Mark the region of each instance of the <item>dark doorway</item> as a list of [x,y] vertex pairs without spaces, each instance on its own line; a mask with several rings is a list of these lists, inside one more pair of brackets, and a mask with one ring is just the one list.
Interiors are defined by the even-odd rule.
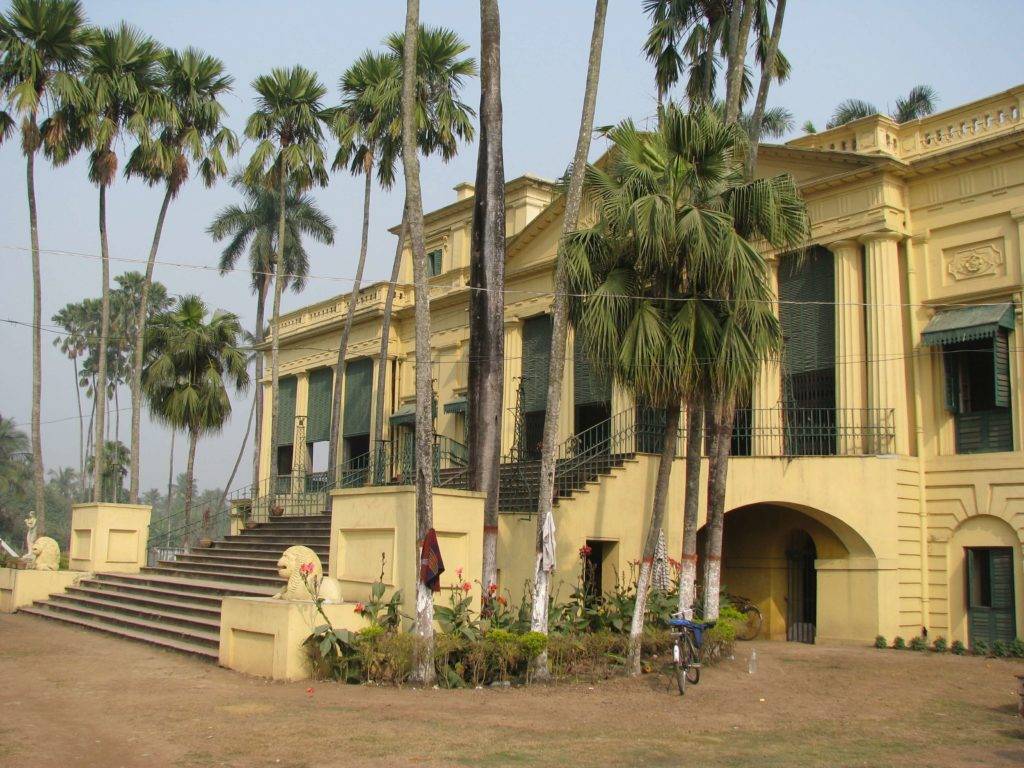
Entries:
[[577,453],[606,453],[609,448],[611,406],[606,402],[600,402],[577,406],[575,416],[575,434],[578,438]]
[[991,645],[997,641],[1012,642],[1016,636],[1016,627],[1014,607],[1013,564],[1012,549],[1008,547],[976,547],[965,549],[967,570],[968,639],[972,648],[979,640]]
[[817,591],[815,563],[816,551],[812,538],[804,531],[800,530],[793,533],[790,546],[787,550],[787,574],[788,586],[787,609],[787,640],[797,642],[814,643],[816,627],[816,603]]
[[584,592],[588,600],[598,601],[602,598],[604,573],[603,564],[614,542],[609,542],[593,540],[587,540],[585,544],[585,555],[583,559],[583,582]]

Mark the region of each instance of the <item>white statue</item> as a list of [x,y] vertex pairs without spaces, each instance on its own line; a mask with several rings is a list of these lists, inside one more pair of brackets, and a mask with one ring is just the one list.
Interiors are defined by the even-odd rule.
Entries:
[[33,511],[30,511],[27,518],[24,520],[26,526],[25,549],[27,555],[31,553],[37,537],[36,526],[37,528],[37,519]]
[[315,552],[308,547],[296,545],[286,549],[277,563],[279,575],[287,580],[285,587],[272,597],[278,599],[307,601],[313,598],[307,585],[318,591],[319,596],[329,603],[343,603],[340,582],[328,576],[324,576],[321,561]]
[[59,564],[60,552],[58,542],[52,538],[44,536],[35,540],[31,553],[34,557],[34,570],[53,571],[59,570]]

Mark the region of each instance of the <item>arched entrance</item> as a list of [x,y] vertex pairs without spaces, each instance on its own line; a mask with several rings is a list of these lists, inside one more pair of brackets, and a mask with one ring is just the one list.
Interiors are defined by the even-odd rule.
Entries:
[[[889,576],[878,567],[873,554],[863,538],[847,525],[826,513],[779,503],[762,503],[741,507],[725,514],[723,537],[722,588],[724,592],[749,599],[758,606],[764,619],[762,637],[810,643],[818,639],[871,640],[879,632],[881,617],[890,610],[878,601],[886,590],[880,587],[880,580]],[[702,528],[698,551],[703,552]]]

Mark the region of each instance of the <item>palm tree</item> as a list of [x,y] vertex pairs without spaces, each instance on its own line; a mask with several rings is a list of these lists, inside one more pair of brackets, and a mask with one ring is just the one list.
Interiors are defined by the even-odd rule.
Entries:
[[[102,462],[103,462],[103,470],[101,500],[116,503],[124,503],[126,499],[124,480],[128,473],[130,454],[129,448],[119,441],[109,439],[104,446]],[[93,471],[96,460],[96,453],[90,459],[87,465],[87,471]]]
[[[279,348],[280,336],[279,317],[285,267],[284,251],[287,235],[286,200],[289,184],[300,190],[327,183],[327,175],[324,165],[323,141],[326,113],[321,102],[327,91],[314,73],[301,66],[288,69],[273,69],[271,74],[257,77],[252,84],[257,96],[256,108],[247,121],[245,135],[258,143],[244,174],[245,182],[276,190],[278,195],[278,233],[276,245],[276,274],[272,315],[271,368],[271,410],[270,433],[273,446],[278,430],[279,398]],[[276,476],[279,470],[276,448],[271,450],[271,475]]]
[[[88,44],[89,54],[83,78],[74,100],[50,119],[44,131],[51,152],[57,162],[66,162],[72,152],[83,146],[89,149],[89,179],[99,188],[99,228],[102,262],[102,295],[99,349],[106,349],[110,330],[109,248],[107,230],[106,191],[116,178],[118,166],[117,147],[126,131],[145,139],[152,121],[169,119],[170,115],[159,74],[159,63],[163,49],[153,38],[122,22],[117,28],[101,30]],[[96,402],[94,446],[105,445],[105,397],[99,397]],[[104,451],[97,451],[94,458],[93,501],[100,501]],[[97,374],[100,391],[105,391],[108,383],[107,355],[100,355]]]
[[[568,277],[564,256],[560,249],[556,257],[555,276],[552,305],[552,338],[547,399],[541,456],[535,564],[531,624],[532,631],[547,633],[550,581],[556,563],[544,561],[545,537],[548,530],[548,516],[553,514],[552,506],[554,494],[556,448],[561,400],[568,318]],[[582,198],[584,178],[593,127],[608,0],[596,0],[593,29],[580,125],[566,198],[562,237],[577,227]],[[543,679],[549,677],[546,650],[535,660],[535,676]]]
[[220,100],[231,91],[233,78],[227,75],[222,61],[193,48],[180,51],[166,50],[159,61],[159,84],[168,102],[155,139],[141,142],[127,162],[126,176],[140,176],[149,185],[164,184],[164,194],[154,231],[135,321],[135,345],[131,368],[131,395],[132,405],[129,503],[138,503],[139,481],[142,367],[143,340],[148,313],[149,288],[152,284],[155,261],[165,219],[170,202],[178,193],[190,174],[190,163],[196,164],[205,186],[209,187],[228,172],[224,155],[233,156],[237,150],[237,138],[222,122],[226,111]]
[[714,108],[700,108],[688,114],[669,103],[655,133],[643,133],[628,120],[608,133],[614,147],[606,170],[590,167],[586,183],[600,213],[597,223],[567,236],[566,255],[572,299],[572,314],[592,362],[642,402],[665,411],[665,433],[637,588],[637,600],[630,636],[630,668],[639,672],[639,653],[652,560],[663,521],[668,486],[675,456],[681,403],[703,395],[710,386],[739,388],[736,359],[744,354],[759,362],[779,344],[778,322],[772,314],[766,262],[751,242],[761,238],[774,245],[807,220],[802,208],[794,203],[795,185],[789,176],[745,182],[746,134],[738,124],[724,124]]
[[[410,233],[416,295],[415,312],[415,381],[416,385],[415,468],[417,543],[422,543],[433,528],[432,499],[433,490],[432,463],[433,434],[430,335],[430,315],[422,201],[416,128],[417,51],[419,22],[419,0],[408,0],[404,40],[401,100],[401,141],[405,186],[405,209]],[[421,569],[417,569],[415,631],[418,636],[413,679],[424,685],[432,685],[434,678],[433,593],[421,578]]]
[[[467,79],[477,75],[476,59],[462,56],[469,47],[454,31],[421,25],[417,43],[416,96],[417,142],[421,153],[426,156],[437,155],[445,162],[455,157],[460,142],[470,142],[475,135],[472,123],[475,111],[458,97]],[[365,68],[365,83],[354,77],[343,89],[348,97],[361,103],[360,110],[370,110],[376,114],[378,127],[373,131],[378,137],[377,178],[383,188],[390,189],[395,179],[395,165],[401,153],[401,101],[404,31],[389,36],[385,42],[387,51],[373,69]],[[383,435],[386,371],[393,303],[408,231],[406,216],[404,211],[385,300],[375,399],[374,444],[380,444]]]
[[[388,190],[394,182],[394,166],[400,150],[401,123],[400,104],[403,33],[396,33],[388,38],[388,51],[381,53],[367,51],[343,74],[341,81],[342,102],[331,126],[339,140],[339,149],[334,164],[335,169],[349,168],[352,174],[365,176],[360,253],[345,324],[340,338],[333,395],[328,464],[332,471],[337,467],[340,442],[342,378],[357,297],[360,289],[368,243],[370,200],[374,165],[379,161],[378,180]],[[453,30],[420,26],[418,34],[417,138],[422,152],[428,153],[436,147],[444,154],[454,154],[458,139],[472,138],[471,110],[458,100],[457,92],[464,78],[476,73],[474,60],[458,58],[469,48]],[[388,304],[382,341],[383,352],[380,365],[386,365],[386,340],[389,333],[390,309]],[[383,399],[381,395],[377,425],[378,443],[383,426]],[[382,366],[378,374],[378,392],[383,393],[384,374]],[[392,302],[397,271],[388,290]],[[402,250],[400,237],[399,258]]]
[[5,495],[20,489],[23,483],[25,463],[22,457],[30,450],[30,442],[28,436],[18,427],[14,420],[0,415],[0,493]]
[[39,534],[45,533],[45,491],[40,428],[41,400],[41,282],[38,216],[35,192],[35,157],[41,143],[39,117],[55,108],[75,87],[74,78],[82,66],[91,32],[87,25],[83,8],[78,0],[12,0],[9,10],[0,16],[0,143],[13,132],[20,117],[21,148],[26,160],[26,178],[33,280],[33,339],[31,436],[32,440],[34,495]]
[[175,430],[187,431],[189,438],[184,515],[185,531],[189,530],[196,447],[201,436],[218,433],[230,417],[231,405],[227,389],[229,385],[242,392],[250,383],[244,352],[237,346],[242,327],[234,314],[217,311],[207,320],[207,309],[201,298],[191,295],[181,297],[171,311],[156,318],[149,324],[146,335],[146,364],[144,372],[144,390],[154,416]]
[[500,61],[500,16],[497,0],[481,0],[481,74],[480,129],[470,254],[469,296],[468,437],[470,488],[485,493],[482,581],[486,586],[497,582],[497,540],[499,505],[499,482],[504,361],[504,280],[506,235],[505,184],[503,157]]
[[[266,332],[265,311],[266,299],[275,271],[280,206],[277,193],[261,184],[249,184],[240,173],[232,179],[232,185],[242,194],[243,202],[224,207],[206,230],[216,241],[229,240],[219,259],[219,268],[222,275],[233,269],[243,253],[247,251],[253,291],[257,297],[254,347],[259,347],[264,341]],[[328,215],[319,208],[312,196],[289,183],[285,201],[285,239],[282,287],[298,292],[304,288],[310,259],[302,241],[307,237],[324,244],[333,244],[335,228]],[[257,426],[254,442],[252,480],[259,483],[259,464],[262,441],[261,428],[263,416],[263,358],[261,353],[255,360],[254,416]]]
[[[931,86],[922,84],[913,87],[905,97],[897,98],[895,111],[891,115],[892,119],[898,123],[908,122],[932,114],[938,101],[938,95]],[[859,119],[880,113],[879,109],[871,103],[863,100],[851,98],[843,101],[838,104],[826,125],[827,129],[836,128]]]
[[73,364],[75,390],[79,421],[79,465],[78,470],[81,495],[84,499],[86,468],[85,467],[85,447],[84,418],[81,395],[79,367],[78,359],[88,352],[89,342],[85,334],[83,308],[81,304],[68,304],[51,317],[52,321],[64,329],[64,334],[54,338],[53,343]]

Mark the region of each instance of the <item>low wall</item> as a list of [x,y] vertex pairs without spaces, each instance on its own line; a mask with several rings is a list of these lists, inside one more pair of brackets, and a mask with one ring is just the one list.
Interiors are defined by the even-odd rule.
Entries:
[[72,512],[69,564],[72,569],[101,573],[106,572],[136,573],[146,564],[146,549],[151,512],[151,506],[105,503],[74,504]]
[[0,568],[0,613],[13,613],[21,607],[46,599],[55,594],[63,592],[69,586],[90,575],[88,572],[63,570],[52,571]]

